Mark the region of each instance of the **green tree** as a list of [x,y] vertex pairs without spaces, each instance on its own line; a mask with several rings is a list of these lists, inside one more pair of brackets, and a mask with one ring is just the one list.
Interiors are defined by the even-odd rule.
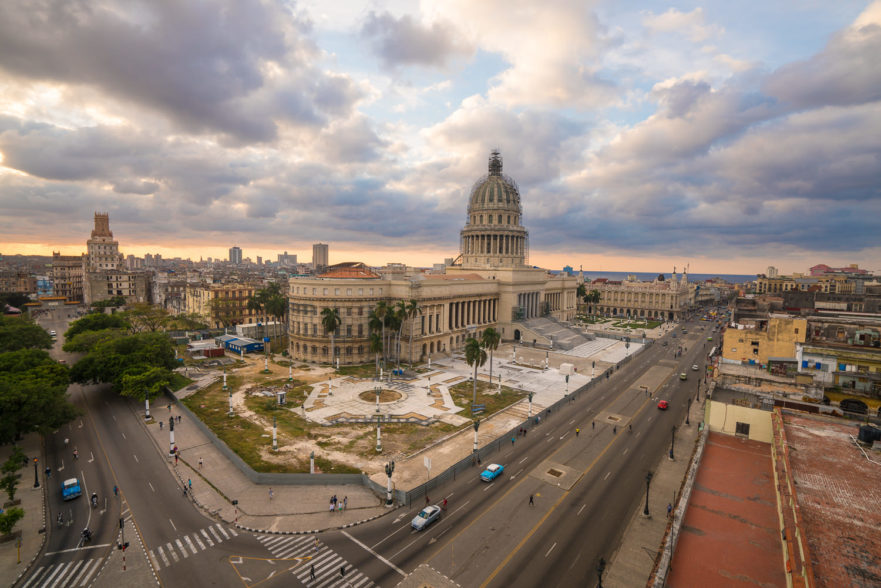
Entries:
[[77,334],[88,331],[99,331],[107,329],[117,329],[128,330],[132,327],[125,318],[120,314],[90,313],[73,322],[64,334],[65,340],[72,340]]
[[83,384],[110,383],[115,392],[141,398],[145,390],[133,387],[144,382],[151,383],[161,379],[151,369],[156,368],[169,372],[164,377],[171,378],[170,370],[175,366],[174,353],[170,338],[164,333],[138,333],[102,342],[94,346],[71,370],[71,381]]
[[576,294],[579,299],[585,299],[585,298],[587,294],[585,285],[583,283],[578,285],[577,289]]
[[126,332],[120,329],[106,329],[98,331],[89,331],[81,332],[71,339],[66,339],[62,349],[67,352],[87,352],[96,346],[107,341],[128,336]]
[[413,340],[415,329],[415,320],[418,315],[421,314],[421,308],[417,299],[410,299],[406,306],[406,312],[408,317],[411,321],[410,331],[409,352],[409,362],[412,369],[413,363]]
[[386,324],[386,320],[391,310],[387,302],[382,300],[377,303],[376,308],[372,311],[377,320],[380,322],[383,346],[382,355],[383,353],[383,360],[387,359],[386,358],[387,349],[385,333]]
[[17,507],[8,509],[0,515],[0,534],[7,535],[12,532],[15,526],[24,516],[24,510]]
[[491,383],[492,381],[492,363],[493,351],[497,349],[501,341],[501,334],[493,328],[489,327],[483,331],[481,338],[481,344],[485,349],[489,350],[489,362],[490,360],[489,377]]
[[128,370],[122,374],[121,379],[120,394],[127,397],[142,399],[146,393],[148,398],[154,398],[170,385],[172,373],[169,369],[161,367],[145,366],[137,366],[137,369]]
[[394,347],[396,364],[400,367],[400,355],[401,341],[403,326],[408,318],[407,307],[407,303],[402,300],[396,303],[393,311],[394,331],[395,343]]
[[13,351],[23,349],[48,349],[52,347],[52,340],[48,332],[27,317],[12,317],[0,316],[0,352]]
[[272,282],[266,287],[255,292],[255,294],[248,299],[247,309],[257,311],[265,317],[269,316],[274,318],[278,321],[283,322],[287,312],[288,306],[288,299],[284,294],[282,285],[276,282]]
[[8,304],[10,306],[21,309],[26,303],[30,301],[30,296],[22,292],[13,293],[15,292],[0,293],[0,310],[2,310],[4,304]]
[[76,416],[77,411],[67,398],[68,368],[51,358],[46,351],[37,349],[23,349],[0,354],[0,443],[12,442],[31,432],[47,433],[56,429]]
[[466,340],[464,352],[465,352],[465,360],[469,366],[474,366],[473,391],[473,395],[472,406],[476,401],[477,375],[478,367],[482,366],[485,362],[487,358],[487,354],[477,339],[470,337]]
[[235,325],[242,315],[239,311],[239,305],[237,300],[225,297],[217,297],[210,298],[207,304],[211,318],[220,324],[224,328]]
[[196,330],[207,329],[208,325],[205,321],[206,318],[196,313],[191,313],[189,314],[171,315],[168,320],[167,327],[170,330]]
[[5,473],[0,480],[0,489],[6,492],[9,500],[11,502],[15,500],[15,495],[17,491],[18,477],[15,473]]
[[125,306],[126,302],[125,297],[121,296],[115,296],[108,299],[98,301],[91,303],[91,308],[96,310],[100,310],[108,308],[116,308],[120,307]]
[[141,332],[156,332],[164,329],[170,317],[169,311],[159,306],[147,303],[137,303],[132,306],[123,314],[131,326],[131,331],[136,333]]
[[321,310],[321,322],[326,332],[330,334],[331,340],[331,356],[330,363],[333,368],[335,356],[335,333],[341,323],[341,320],[338,309],[328,307]]
[[376,374],[379,375],[379,355],[383,350],[383,345],[380,333],[374,331],[370,333],[368,343],[368,351],[374,353],[376,366],[375,365]]

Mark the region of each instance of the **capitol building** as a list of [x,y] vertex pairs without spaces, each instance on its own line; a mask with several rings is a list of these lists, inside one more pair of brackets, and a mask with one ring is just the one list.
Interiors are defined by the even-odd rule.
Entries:
[[321,323],[321,311],[326,308],[337,308],[341,322],[334,336],[334,352],[341,365],[373,362],[375,356],[369,349],[368,314],[382,301],[389,305],[415,302],[419,310],[404,322],[400,338],[400,358],[418,361],[461,350],[469,337],[479,338],[486,328],[494,327],[505,342],[533,341],[531,325],[552,319],[567,321],[574,319],[577,305],[577,278],[533,267],[528,262],[528,230],[522,225],[523,216],[520,192],[514,180],[502,173],[503,163],[499,152],[493,151],[489,157],[488,173],[473,186],[468,203],[466,224],[460,233],[460,254],[440,272],[403,268],[374,270],[359,262],[336,263],[317,276],[290,278],[289,328],[291,357],[304,361],[330,362],[331,342]]

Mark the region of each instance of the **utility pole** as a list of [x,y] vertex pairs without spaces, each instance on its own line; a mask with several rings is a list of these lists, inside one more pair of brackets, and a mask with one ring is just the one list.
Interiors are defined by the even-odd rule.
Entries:
[[395,464],[394,459],[385,465],[385,471],[387,475],[387,489],[386,506],[388,507],[392,506],[393,502],[392,493],[392,483],[391,479],[395,468]]

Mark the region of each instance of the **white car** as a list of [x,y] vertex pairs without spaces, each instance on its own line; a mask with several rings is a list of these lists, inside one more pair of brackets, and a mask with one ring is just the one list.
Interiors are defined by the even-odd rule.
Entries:
[[411,527],[417,531],[423,530],[433,522],[439,519],[441,514],[441,508],[436,505],[426,506],[422,511],[421,510],[418,514],[411,522]]
[[55,330],[50,330],[49,333],[52,338],[58,337],[57,336],[57,334]]
[[694,371],[698,371],[699,369],[699,368],[697,364],[693,364],[691,368],[693,372]]

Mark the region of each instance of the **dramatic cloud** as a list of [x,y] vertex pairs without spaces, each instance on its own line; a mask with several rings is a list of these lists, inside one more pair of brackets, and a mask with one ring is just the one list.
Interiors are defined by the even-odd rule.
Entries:
[[393,68],[397,66],[420,65],[442,67],[454,56],[467,54],[471,52],[457,36],[456,31],[448,24],[436,22],[426,25],[416,22],[412,16],[408,15],[398,18],[387,12],[380,13],[370,12],[360,32],[364,38],[370,41],[373,50],[386,67]]

